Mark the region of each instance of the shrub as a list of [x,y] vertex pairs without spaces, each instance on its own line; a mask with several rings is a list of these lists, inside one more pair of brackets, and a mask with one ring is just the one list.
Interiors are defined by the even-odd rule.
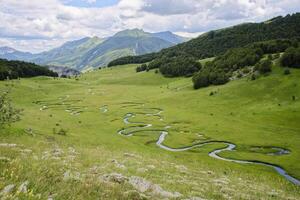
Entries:
[[147,64],[142,64],[142,65],[137,67],[136,70],[136,72],[138,72],[147,71],[145,70],[149,71]]
[[241,71],[245,74],[251,73],[250,72],[249,68],[245,68]]
[[284,71],[284,75],[289,75],[291,73],[289,68],[285,68]]
[[251,80],[253,81],[257,79],[255,78],[257,78],[255,74],[253,74],[251,76]]
[[256,64],[255,66],[255,70],[259,71],[261,74],[265,74],[270,72],[272,71],[271,66],[272,68],[272,63],[268,58],[267,60],[263,60]]
[[201,63],[197,62],[194,58],[186,56],[178,56],[180,57],[175,57],[171,59],[168,63],[165,63],[161,64],[159,68],[161,73],[165,76],[170,77],[186,76],[187,77],[191,76],[195,73],[199,71],[202,67]]
[[66,129],[60,128],[57,132],[56,128],[53,128],[53,134],[64,136],[66,136],[68,131]]
[[10,124],[20,120],[20,114],[21,110],[16,109],[12,106],[11,101],[8,97],[9,92],[2,92],[0,95],[0,128],[1,128],[6,125],[10,125]]
[[282,56],[280,61],[282,66],[287,67],[296,68],[300,68],[300,47],[297,48],[293,47],[289,47]]
[[206,87],[210,85],[209,79],[209,75],[206,73],[199,73],[201,72],[198,73],[194,75],[192,80],[193,80],[194,89],[198,89],[202,87]]

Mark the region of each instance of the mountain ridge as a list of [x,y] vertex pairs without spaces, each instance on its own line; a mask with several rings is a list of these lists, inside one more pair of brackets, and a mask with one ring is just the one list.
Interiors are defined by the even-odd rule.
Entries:
[[157,52],[162,49],[170,47],[189,39],[174,34],[170,32],[149,33],[141,29],[127,29],[117,33],[112,36],[107,38],[91,37],[86,37],[76,40],[67,42],[56,48],[36,54],[32,54],[27,52],[22,52],[11,48],[10,53],[8,51],[10,47],[6,47],[8,50],[2,53],[0,47],[0,57],[9,60],[18,60],[32,62],[41,65],[45,65],[67,67],[82,71],[93,68],[96,68],[105,66],[111,61],[120,57],[127,56],[140,55],[148,53]]

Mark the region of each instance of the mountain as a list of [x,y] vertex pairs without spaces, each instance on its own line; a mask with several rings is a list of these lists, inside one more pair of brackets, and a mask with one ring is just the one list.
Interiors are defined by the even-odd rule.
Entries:
[[173,32],[167,31],[165,32],[153,33],[152,36],[157,37],[166,41],[168,41],[172,43],[177,44],[185,42],[189,40],[189,38],[182,37],[172,33]]
[[[211,31],[187,42],[183,43],[177,45],[163,50],[153,56],[146,55],[135,57],[124,57],[111,62],[109,65],[127,64],[132,63],[148,62],[156,58],[180,56],[191,56],[197,59],[212,57],[224,54],[228,49],[232,48],[243,47],[251,43],[270,40],[283,39],[289,39],[297,37],[300,37],[300,12],[292,15],[288,15],[284,17],[280,16],[261,23],[246,23],[223,29]],[[165,59],[164,62],[169,59]]]
[[153,37],[152,34],[136,29],[128,30],[122,31],[109,38],[89,51],[78,65],[79,69],[93,67],[105,66],[111,61],[120,57],[132,55],[140,55],[158,51],[165,48],[175,45],[175,44],[164,40],[157,37]]
[[6,46],[4,47],[0,47],[0,55],[3,55],[12,53],[16,52],[16,50],[12,48]]
[[169,32],[153,33],[149,33],[139,29],[133,29],[129,30],[125,30],[117,33],[113,36],[108,38],[88,37],[73,41],[68,42],[57,48],[37,54],[33,54],[22,52],[6,47],[0,48],[0,57],[10,60],[19,60],[30,61],[41,65],[45,65],[67,67],[82,71],[94,68],[105,66],[112,60],[125,56],[141,55],[154,52],[158,52],[162,49],[170,47],[187,40],[187,38],[181,37]]
[[92,49],[103,42],[104,39],[102,39],[97,37],[93,37],[91,38],[87,37],[82,39],[69,42],[66,43],[59,47],[49,51],[40,53],[35,56],[36,58],[32,59],[31,61],[32,61],[39,64],[48,65],[60,66],[74,68],[76,69],[78,65],[87,53]]
[[4,59],[11,60],[22,60],[26,61],[27,60],[31,60],[34,56],[34,55],[28,52],[25,52],[19,51],[15,49],[14,49],[6,46],[4,47],[0,47],[0,57]]

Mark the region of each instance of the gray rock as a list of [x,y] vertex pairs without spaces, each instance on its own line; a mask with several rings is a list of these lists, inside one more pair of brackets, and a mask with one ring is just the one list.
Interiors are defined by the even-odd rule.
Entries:
[[80,181],[81,179],[81,174],[78,172],[72,172],[69,170],[65,172],[64,175],[63,179],[64,181],[75,180]]
[[19,185],[18,192],[23,193],[27,193],[27,188],[29,184],[29,181],[27,181],[23,182],[20,186]]
[[17,147],[17,144],[1,143],[0,142],[0,147],[6,147],[13,148]]
[[15,187],[15,185],[13,184],[9,184],[11,185],[8,185],[5,187],[4,188],[0,193],[0,197],[3,197],[7,195],[13,191]]
[[177,198],[182,196],[180,193],[176,192],[174,192],[174,193],[163,190],[160,186],[152,183],[140,177],[137,177],[133,176],[129,178],[129,182],[134,188],[140,192],[144,193],[145,192],[149,193],[153,195],[161,196],[167,198]]
[[107,182],[112,182],[121,184],[122,183],[126,183],[124,182],[128,180],[129,179],[121,174],[115,173],[110,173],[112,174],[107,174],[100,177],[101,180]]

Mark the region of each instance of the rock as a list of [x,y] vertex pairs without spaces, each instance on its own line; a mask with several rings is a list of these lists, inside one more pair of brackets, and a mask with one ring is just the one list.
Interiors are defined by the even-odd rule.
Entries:
[[51,153],[54,157],[61,157],[63,155],[64,151],[62,149],[58,148],[54,149],[53,149]]
[[118,162],[118,161],[114,159],[113,158],[112,163],[114,163],[116,167],[122,169],[126,169],[126,166]]
[[45,160],[53,159],[54,160],[60,160],[64,153],[64,151],[63,150],[59,148],[56,148],[50,151],[47,151],[43,152],[43,154],[42,159]]
[[74,148],[70,147],[68,149],[68,153],[72,155],[79,155],[78,151],[77,153],[76,150]]
[[17,144],[12,144],[4,143],[0,143],[0,147],[4,147],[13,148],[17,147]]
[[112,174],[107,174],[100,177],[100,179],[106,182],[112,182],[121,184],[122,183],[126,183],[124,182],[128,180],[129,179],[121,174],[115,173],[110,173]]
[[80,178],[81,174],[78,172],[72,172],[69,170],[65,172],[64,175],[63,179],[64,181],[75,180],[79,181],[81,180],[81,176]]
[[29,182],[30,181],[26,181],[20,185],[18,189],[18,192],[23,193],[27,193],[27,189]]
[[52,194],[48,196],[47,200],[54,200],[54,197],[58,194]]
[[20,151],[21,153],[30,154],[32,151],[33,150],[27,149],[21,149]]
[[174,193],[163,190],[160,186],[152,183],[140,177],[137,177],[133,176],[129,178],[129,183],[137,190],[142,193],[147,192],[153,195],[161,196],[167,198],[177,198],[183,195],[177,192]]
[[0,193],[0,197],[3,197],[7,195],[12,192],[15,187],[15,185],[13,184],[9,184],[11,185],[8,185],[5,187],[4,188]]

